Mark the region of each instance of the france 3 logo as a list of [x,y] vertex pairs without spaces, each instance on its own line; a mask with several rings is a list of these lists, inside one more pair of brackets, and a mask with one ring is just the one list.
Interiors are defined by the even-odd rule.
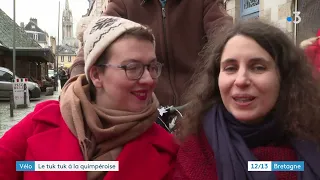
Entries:
[[300,16],[300,12],[298,11],[294,11],[293,14],[294,14],[294,18],[290,17],[292,16],[287,17],[287,21],[289,22],[293,22],[295,24],[299,24],[301,21],[302,20]]

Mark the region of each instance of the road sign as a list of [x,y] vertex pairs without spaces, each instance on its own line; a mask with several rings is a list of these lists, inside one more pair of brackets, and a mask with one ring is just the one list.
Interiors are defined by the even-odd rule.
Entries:
[[18,106],[25,105],[27,107],[29,107],[30,106],[29,93],[27,85],[28,79],[26,78],[18,78],[14,80],[13,87],[13,95],[15,107],[16,109]]

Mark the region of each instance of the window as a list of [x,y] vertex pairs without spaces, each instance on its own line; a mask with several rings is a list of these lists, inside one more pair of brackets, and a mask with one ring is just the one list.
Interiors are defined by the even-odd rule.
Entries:
[[68,56],[68,62],[71,62],[71,56]]
[[37,42],[38,40],[38,34],[33,34],[33,40],[34,38]]
[[35,29],[35,26],[33,25],[30,27],[33,29]]
[[12,78],[13,79],[11,74],[8,73],[0,70],[0,81],[11,82],[12,82]]
[[241,18],[241,19],[246,20],[256,19],[259,18],[259,12],[254,12],[256,13],[249,14],[242,17]]
[[249,19],[259,17],[259,9],[260,1],[258,0],[243,0],[239,1],[241,2],[241,7],[240,11],[242,19]]
[[61,62],[64,62],[64,56],[61,56]]

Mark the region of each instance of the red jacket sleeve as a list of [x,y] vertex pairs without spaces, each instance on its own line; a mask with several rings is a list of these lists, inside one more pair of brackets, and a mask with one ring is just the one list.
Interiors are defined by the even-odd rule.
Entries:
[[103,15],[114,16],[118,17],[127,18],[127,15],[125,6],[122,0],[110,0],[108,4],[105,12],[103,12]]
[[309,46],[305,49],[305,53],[307,56],[309,61],[314,67],[317,71],[320,71],[320,44],[319,46],[320,42],[320,39],[319,39],[311,45]]
[[222,0],[204,0],[204,10],[203,15],[204,29],[207,35],[208,36],[224,27],[231,27],[233,23],[233,18],[227,14],[226,9],[225,11],[224,5]]
[[305,50],[305,53],[310,61],[311,63],[312,61],[316,56],[316,53],[317,47],[313,45],[308,46]]
[[22,119],[19,123],[15,125],[3,135],[3,136],[0,140],[0,180],[19,180],[24,178],[22,172],[16,172],[16,161],[24,161],[27,147],[27,138],[31,136],[32,132],[33,132],[34,126],[32,119],[33,113],[29,113],[24,119]]

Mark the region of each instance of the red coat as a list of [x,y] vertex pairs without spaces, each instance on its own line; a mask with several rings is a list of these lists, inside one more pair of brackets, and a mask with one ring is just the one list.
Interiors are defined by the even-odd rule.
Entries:
[[[77,139],[68,128],[61,115],[58,101],[47,101],[36,106],[35,110],[14,126],[0,139],[0,180],[86,180],[86,172],[16,172],[15,162],[24,160],[35,161],[84,161]],[[160,180],[169,179],[169,175],[172,169],[178,147],[174,142],[173,137],[158,125],[155,124],[142,135],[133,141],[125,145],[124,148],[117,158],[119,162],[119,172],[110,172],[105,176],[104,180]]]

